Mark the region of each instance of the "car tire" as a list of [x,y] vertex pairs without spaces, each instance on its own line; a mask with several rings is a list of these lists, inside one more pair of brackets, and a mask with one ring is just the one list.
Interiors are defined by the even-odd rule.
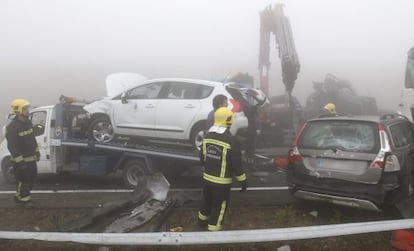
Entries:
[[143,161],[135,160],[131,160],[126,163],[123,169],[123,179],[124,183],[127,187],[141,190],[141,189],[145,188],[146,184],[146,169],[145,165]]
[[7,158],[4,158],[1,164],[2,172],[3,176],[7,183],[11,184],[15,184],[16,183],[16,179],[14,173],[14,169],[11,162],[10,158],[6,157]]
[[203,122],[198,122],[193,128],[191,132],[190,141],[194,148],[198,151],[202,150],[201,149],[202,141],[204,137],[204,127],[205,127]]
[[111,142],[115,137],[114,131],[111,123],[108,117],[101,116],[96,118],[91,122],[89,129],[89,133],[92,139],[97,142],[102,142],[104,143]]

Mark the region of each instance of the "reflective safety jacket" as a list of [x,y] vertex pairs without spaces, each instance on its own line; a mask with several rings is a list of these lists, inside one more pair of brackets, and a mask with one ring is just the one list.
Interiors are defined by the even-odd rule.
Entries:
[[246,176],[243,170],[242,166],[241,151],[240,146],[236,139],[231,134],[229,130],[227,130],[222,134],[211,132],[206,135],[203,140],[202,148],[200,152],[200,159],[204,166],[203,179],[208,182],[219,185],[230,185],[234,176],[239,182],[246,180]]
[[40,155],[37,143],[33,132],[33,128],[32,124],[30,120],[22,121],[16,117],[6,128],[6,136],[8,148],[10,152],[12,157],[12,161],[16,165],[24,165],[24,163],[37,161]]

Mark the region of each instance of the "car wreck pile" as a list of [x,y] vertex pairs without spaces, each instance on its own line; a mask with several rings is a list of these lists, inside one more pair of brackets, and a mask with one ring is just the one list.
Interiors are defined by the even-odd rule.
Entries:
[[302,106],[298,99],[294,96],[289,97],[287,94],[269,97],[270,105],[260,110],[260,114],[258,123],[260,129],[259,142],[265,146],[290,146],[296,133],[304,122],[309,119],[315,118],[319,116],[324,106],[328,103],[335,103],[337,114],[350,115],[378,115],[380,112],[378,108],[375,97],[361,96],[356,93],[351,82],[338,78],[331,74],[327,74],[324,81],[317,81],[313,82],[313,87],[314,91],[307,98],[304,106]]

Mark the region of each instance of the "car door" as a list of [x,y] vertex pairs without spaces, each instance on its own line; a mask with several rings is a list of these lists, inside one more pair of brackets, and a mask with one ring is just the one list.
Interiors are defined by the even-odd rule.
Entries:
[[414,133],[412,124],[408,121],[400,121],[389,126],[389,135],[390,133],[393,149],[393,154],[397,156],[402,172],[407,176],[412,176],[412,166],[414,162],[413,160],[414,140]]
[[159,101],[158,96],[162,88],[163,84],[162,82],[156,82],[139,86],[128,91],[123,95],[125,96],[116,101],[113,107],[113,113],[114,123],[117,128],[118,133],[127,135],[148,136],[154,136],[155,126],[155,120],[157,105]]
[[50,141],[48,133],[50,131],[45,128],[50,128],[50,124],[46,122],[48,122],[47,116],[48,116],[47,110],[38,110],[40,111],[35,111],[31,113],[31,120],[34,128],[42,128],[42,130],[36,129],[34,130],[38,132],[36,138],[40,154],[40,159],[37,164],[39,174],[40,173],[50,173],[52,170],[50,156],[50,147],[49,143]]
[[156,114],[156,127],[159,137],[182,139],[186,139],[192,126],[202,115],[204,119],[208,116],[199,114],[200,108],[200,90],[202,89],[202,85],[188,82],[168,82],[168,90],[163,97],[160,98]]

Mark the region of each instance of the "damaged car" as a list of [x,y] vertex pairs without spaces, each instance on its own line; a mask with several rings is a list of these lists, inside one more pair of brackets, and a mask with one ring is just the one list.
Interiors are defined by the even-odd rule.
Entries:
[[231,133],[235,135],[247,128],[248,123],[242,108],[249,104],[248,88],[241,88],[234,84],[193,79],[165,78],[144,81],[129,89],[115,95],[84,106],[90,117],[90,122],[88,128],[88,133],[93,140],[100,142],[111,142],[118,136],[130,136],[160,139],[189,141],[197,149],[201,144],[205,128],[205,123],[208,113],[213,109],[212,100],[217,94],[222,94],[228,97],[228,106],[235,114],[234,123],[231,128]]
[[409,120],[397,114],[378,116],[339,116],[327,118],[321,118],[310,120],[303,126],[293,143],[288,156],[287,176],[290,192],[297,197],[309,200],[321,201],[358,208],[377,211],[384,205],[392,205],[409,196],[412,191],[413,179],[413,156],[414,136],[413,127]]

